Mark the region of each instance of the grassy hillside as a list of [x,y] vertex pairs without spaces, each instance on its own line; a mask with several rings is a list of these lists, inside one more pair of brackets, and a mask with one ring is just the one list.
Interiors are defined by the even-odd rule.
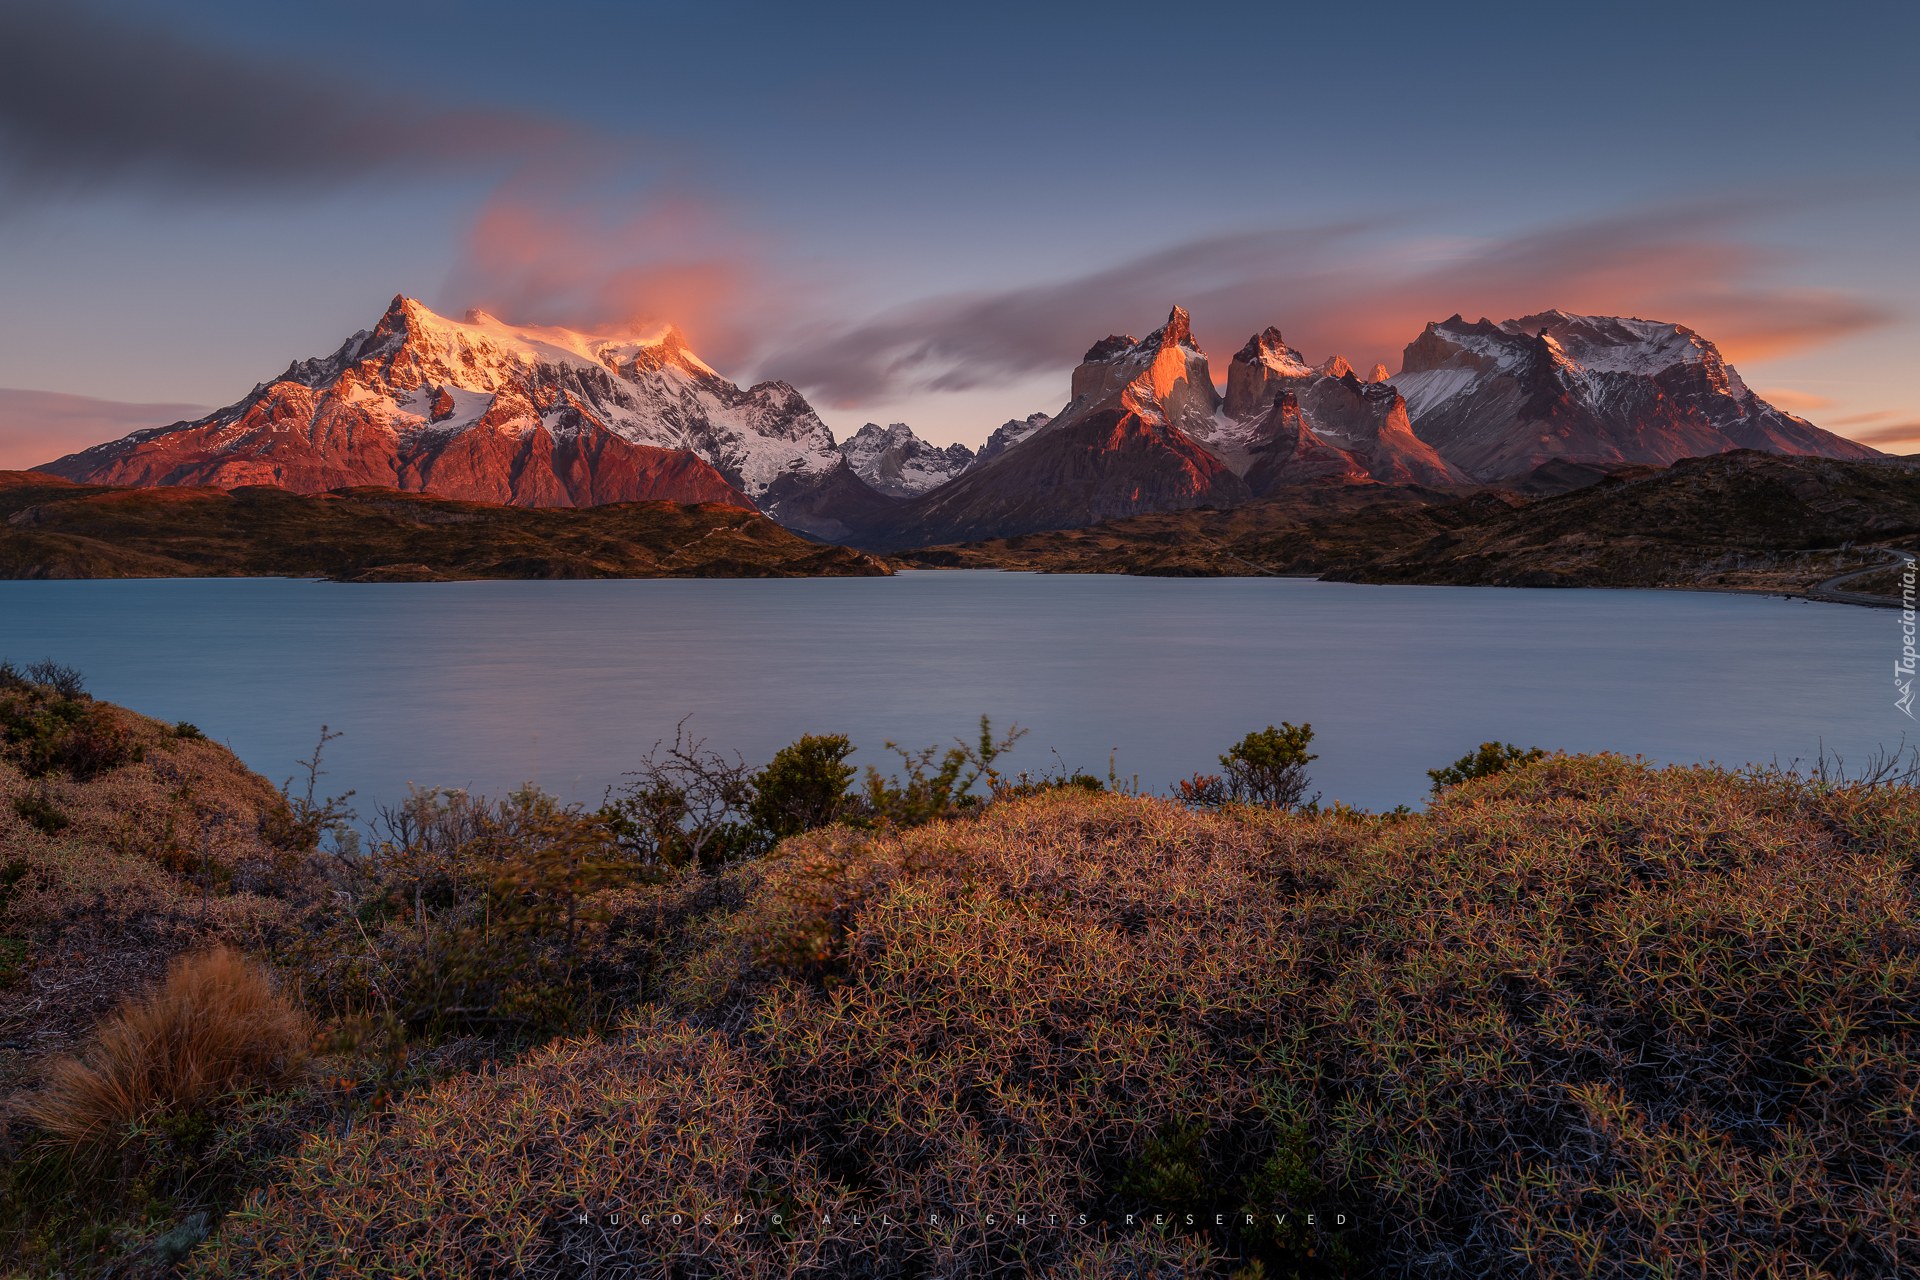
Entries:
[[[328,1036],[299,1082],[256,1080],[212,1101],[144,1116],[85,1179],[26,1123],[12,1127],[14,1210],[12,1256],[43,1274],[74,1265],[73,1224],[91,1213],[100,1255],[132,1275],[177,1252],[192,1275],[1533,1275],[1884,1276],[1920,1267],[1920,802],[1912,788],[1553,755],[1448,789],[1421,815],[1205,810],[1081,785],[1010,789],[975,814],[902,830],[829,827],[789,839],[766,857],[707,868],[633,865],[600,821],[528,795],[483,812],[470,799],[428,795],[381,847],[330,862],[313,849],[253,891],[214,876],[208,919],[270,961]],[[132,929],[172,907],[96,910],[81,895],[6,923],[42,963],[75,926]],[[74,827],[62,831],[61,859],[158,856]],[[55,795],[76,810],[91,786],[136,786],[131,760]],[[159,867],[148,876],[191,903],[192,878]]]
[[632,502],[585,508],[503,506],[379,488],[355,488],[307,496],[264,485],[239,488],[125,488],[76,484],[39,472],[0,472],[0,578],[59,578],[205,576],[322,576],[359,582],[519,578],[872,576],[891,572],[879,560],[860,552],[808,542],[755,512],[715,503]]

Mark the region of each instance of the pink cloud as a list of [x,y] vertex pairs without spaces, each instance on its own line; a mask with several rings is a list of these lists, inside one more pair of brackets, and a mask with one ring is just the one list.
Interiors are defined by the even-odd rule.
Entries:
[[212,411],[207,406],[167,403],[128,403],[46,391],[0,389],[0,470],[26,470],[105,441],[117,439],[137,429],[199,418]]
[[1756,388],[1757,395],[1778,407],[1797,414],[1802,414],[1832,407],[1835,402],[1826,397],[1787,388]]
[[1851,433],[1849,437],[1862,443],[1876,445],[1904,441],[1920,441],[1920,421],[1915,421],[1873,429],[1868,431]]
[[590,332],[652,329],[670,323],[679,327],[702,358],[725,364],[743,359],[777,309],[756,241],[737,231],[712,204],[690,195],[660,196],[643,202],[638,212],[620,213],[621,200],[580,194],[565,181],[552,185],[569,194],[557,198],[540,191],[541,183],[515,180],[494,196],[466,236],[461,257],[441,293],[452,311],[474,306],[517,323],[553,324]]

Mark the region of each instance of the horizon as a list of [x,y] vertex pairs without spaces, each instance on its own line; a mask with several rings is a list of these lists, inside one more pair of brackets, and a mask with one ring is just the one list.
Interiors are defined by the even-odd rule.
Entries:
[[735,382],[789,381],[843,440],[869,421],[976,448],[1005,420],[1058,411],[1079,352],[1109,333],[1146,334],[1178,303],[1219,373],[1246,336],[1272,324],[1309,357],[1398,370],[1403,345],[1446,316],[1635,315],[1688,326],[1716,344],[1762,398],[1823,428],[1891,453],[1920,449],[1920,412],[1901,376],[1916,338],[1913,89],[1897,61],[1920,16],[1873,4],[1811,29],[1783,4],[1679,16],[1634,6],[1601,28],[1573,14],[1468,24],[1401,4],[1374,9],[1368,35],[1310,13],[1209,6],[1155,26],[1155,74],[1127,80],[1148,6],[1069,13],[973,10],[967,18],[858,9],[829,20],[750,3],[698,10],[574,3],[547,22],[589,31],[627,15],[621,39],[529,45],[498,4],[288,5],[106,1],[49,15],[9,3],[0,18],[25,72],[0,99],[0,222],[12,304],[0,317],[0,450],[22,467],[165,421],[151,411],[226,406],[295,360],[328,353],[400,292],[447,316],[478,307],[514,325],[678,325],[701,358]]

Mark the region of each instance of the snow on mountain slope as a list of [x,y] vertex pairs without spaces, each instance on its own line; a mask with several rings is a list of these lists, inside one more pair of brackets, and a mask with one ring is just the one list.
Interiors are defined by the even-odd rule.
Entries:
[[1398,392],[1377,380],[1361,383],[1346,360],[1336,355],[1310,367],[1302,353],[1286,345],[1279,329],[1270,327],[1250,338],[1229,364],[1226,395],[1210,423],[1193,434],[1260,494],[1270,487],[1320,475],[1343,474],[1394,483],[1452,484],[1468,479],[1410,431],[1406,403]]
[[877,492],[896,497],[910,497],[927,491],[958,475],[975,461],[975,452],[957,443],[941,449],[918,438],[907,424],[896,423],[884,428],[870,422],[837,447],[857,475]]
[[[780,381],[739,388],[696,357],[676,330],[606,337],[541,326],[514,326],[477,311],[458,322],[438,315],[415,300],[397,296],[374,330],[358,332],[330,356],[294,362],[280,377],[203,420],[138,432],[50,464],[55,473],[98,482],[157,484],[270,483],[310,491],[348,484],[381,484],[536,505],[567,505],[633,491],[635,475],[671,472],[691,485],[684,500],[722,500],[726,491],[760,492],[785,472],[824,473],[841,461],[831,433],[795,389]],[[700,466],[668,465],[653,454],[687,451]],[[596,468],[622,478],[596,484]],[[567,474],[551,472],[556,457]],[[531,461],[536,475],[520,476]]]
[[1749,447],[1777,453],[1855,458],[1879,456],[1876,451],[1826,432],[1757,398],[1709,340],[1683,325],[1627,317],[1586,316],[1552,310],[1501,322],[1465,322],[1459,315],[1430,325],[1405,350],[1402,371],[1387,381],[1405,396],[1414,432],[1452,462],[1483,480],[1519,474],[1554,459],[1597,465],[1669,462]]
[[1052,416],[1045,413],[1034,413],[1023,419],[1011,419],[996,429],[974,457],[971,467],[977,468],[997,457],[1013,446],[1029,437],[1052,421]]

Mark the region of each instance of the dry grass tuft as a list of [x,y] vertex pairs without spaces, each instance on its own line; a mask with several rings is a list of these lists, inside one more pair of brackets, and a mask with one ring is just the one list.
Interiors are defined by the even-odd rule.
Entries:
[[134,1121],[165,1111],[192,1112],[243,1088],[283,1083],[295,1076],[312,1040],[307,1018],[275,992],[267,972],[230,950],[220,948],[175,961],[166,984],[143,999],[130,1001],[103,1023],[93,1044],[81,1057],[65,1059],[49,1069],[47,1087],[19,1104],[23,1115],[44,1130],[75,1147],[94,1146]]

